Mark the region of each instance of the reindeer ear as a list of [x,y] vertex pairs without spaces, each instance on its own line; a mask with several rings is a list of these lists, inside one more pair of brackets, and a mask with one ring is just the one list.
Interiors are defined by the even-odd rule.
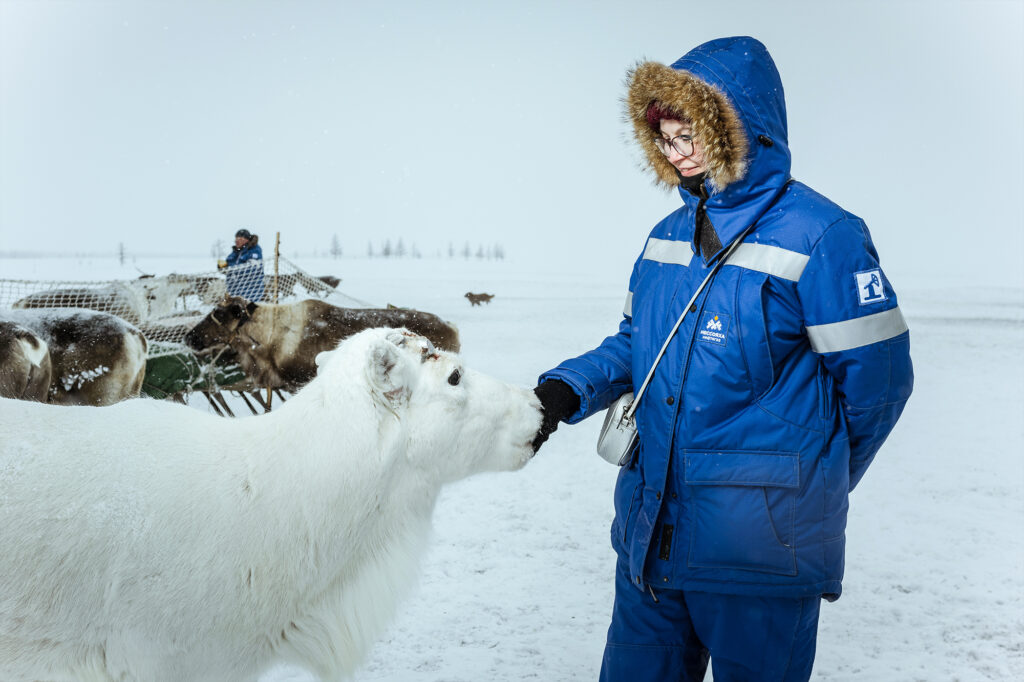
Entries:
[[382,401],[394,407],[406,400],[408,396],[408,388],[405,384],[402,370],[400,364],[402,359],[397,346],[392,342],[384,340],[373,345],[369,353],[368,378],[375,395],[380,396]]
[[249,302],[246,306],[245,308],[248,314],[251,316],[258,306],[255,302]]

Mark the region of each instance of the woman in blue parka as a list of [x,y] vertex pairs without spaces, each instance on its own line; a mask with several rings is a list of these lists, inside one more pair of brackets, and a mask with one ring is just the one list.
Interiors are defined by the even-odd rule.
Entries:
[[913,384],[908,330],[863,221],[791,177],[782,80],[765,46],[750,37],[718,39],[695,48],[670,66],[644,62],[629,73],[626,104],[635,135],[660,183],[678,189],[683,204],[653,228],[632,270],[622,323],[598,347],[543,374],[536,390],[546,413],[536,447],[563,421],[572,424],[607,408],[621,394],[639,388],[670,331],[698,287],[732,245],[736,246],[695,300],[657,367],[636,414],[640,442],[616,483],[612,543],[618,555],[615,603],[600,677],[608,681],[702,680],[710,657],[715,680],[806,680],[813,664],[820,600],[836,600],[841,592],[848,497],[900,416]]

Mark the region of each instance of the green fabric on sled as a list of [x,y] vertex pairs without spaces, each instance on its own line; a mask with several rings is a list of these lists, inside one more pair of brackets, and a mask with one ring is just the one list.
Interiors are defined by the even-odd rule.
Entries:
[[[142,390],[143,395],[157,399],[165,399],[179,393],[187,393],[198,390],[218,390],[222,387],[235,385],[246,381],[247,377],[237,363],[235,353],[228,352],[221,355],[211,364],[202,364],[193,352],[181,344],[159,344],[171,347],[172,353],[160,354],[147,360],[146,369]],[[159,348],[163,352],[169,348]]]

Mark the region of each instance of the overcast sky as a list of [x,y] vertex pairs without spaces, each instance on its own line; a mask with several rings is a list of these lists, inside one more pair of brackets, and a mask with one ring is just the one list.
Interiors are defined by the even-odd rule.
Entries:
[[1024,286],[1024,105],[1024,4],[1018,0],[784,2],[690,1],[318,2],[201,2],[0,0],[0,252],[127,251],[208,254],[211,245],[244,225],[268,241],[280,230],[284,253],[327,249],[335,233],[347,254],[363,256],[368,243],[400,238],[429,255],[454,246],[501,243],[513,259],[541,258],[545,263],[629,267],[652,224],[679,204],[679,196],[656,189],[643,172],[622,116],[624,72],[640,58],[670,63],[698,43],[726,35],[754,35],[772,52],[786,85],[794,175],[868,221],[888,273]]

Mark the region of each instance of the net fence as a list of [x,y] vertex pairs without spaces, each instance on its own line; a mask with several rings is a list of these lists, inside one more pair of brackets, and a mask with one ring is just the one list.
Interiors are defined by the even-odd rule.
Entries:
[[[0,309],[81,308],[111,313],[138,327],[147,339],[149,359],[183,352],[185,335],[227,295],[228,291],[267,303],[287,303],[310,298],[320,298],[340,307],[367,308],[373,305],[347,295],[337,288],[339,281],[334,278],[313,276],[285,257],[279,257],[277,272],[263,272],[263,263],[258,261],[216,271],[185,274],[177,273],[126,280],[82,281],[0,279]],[[266,261],[267,270],[272,269],[271,262]]]

